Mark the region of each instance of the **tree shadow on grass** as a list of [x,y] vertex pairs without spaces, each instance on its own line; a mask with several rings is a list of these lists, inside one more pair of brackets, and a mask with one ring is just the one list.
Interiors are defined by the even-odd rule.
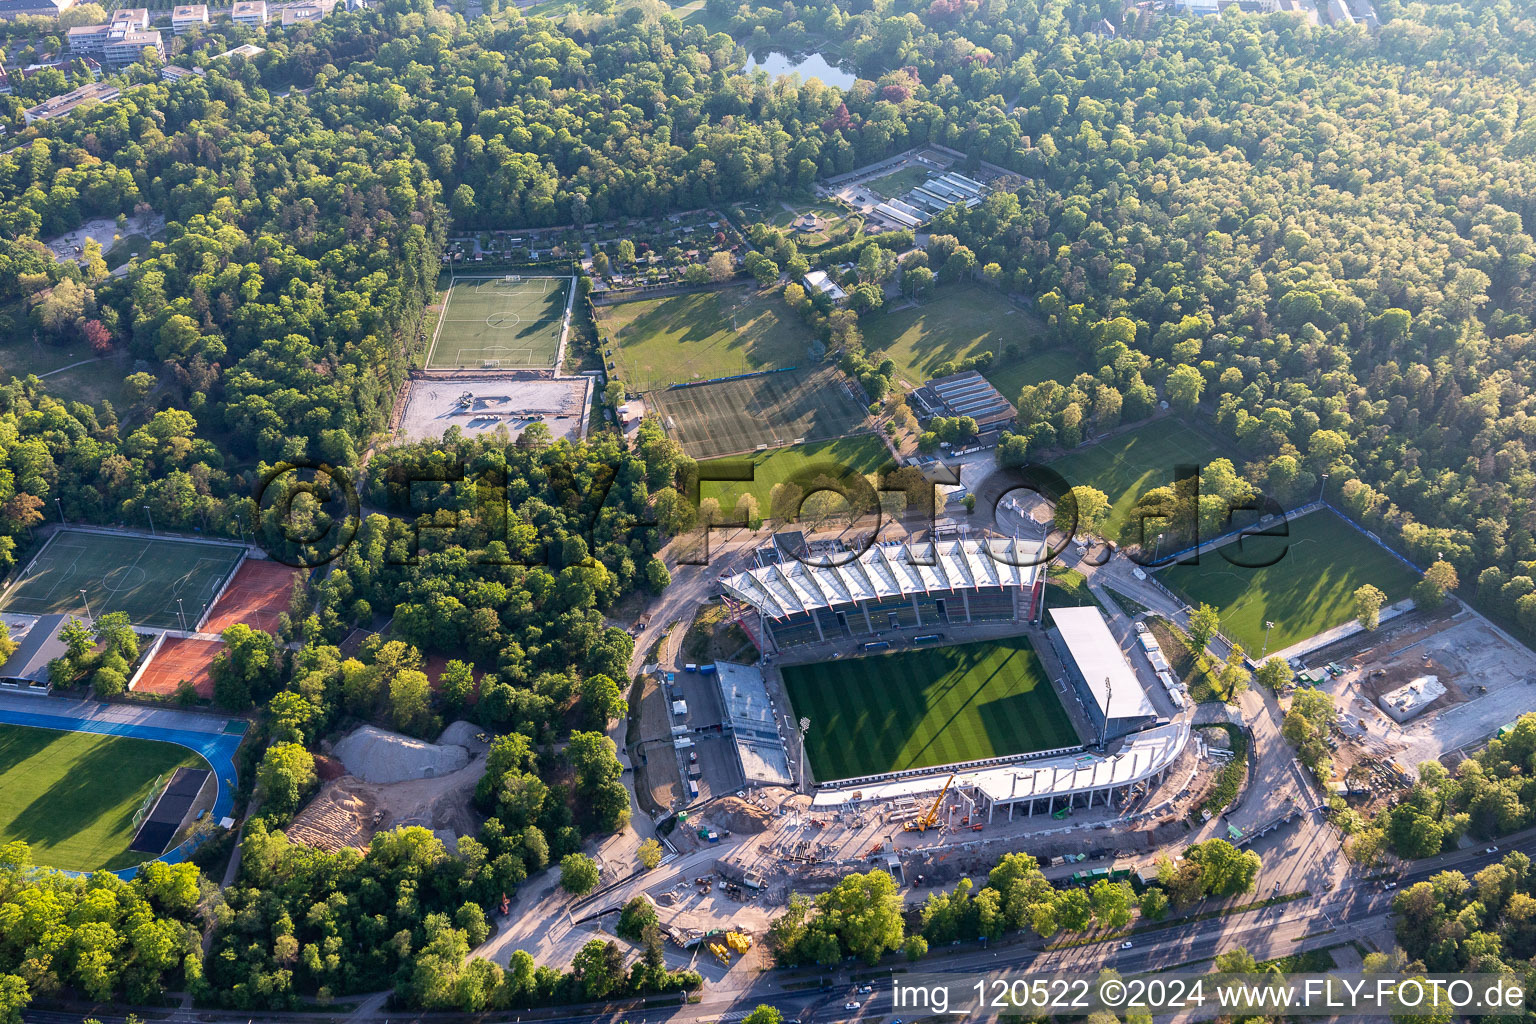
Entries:
[[[125,849],[130,838],[132,820],[152,780],[192,757],[191,753],[173,745],[110,737],[90,737],[101,740],[75,756],[82,735],[38,729],[0,730],[0,765],[15,766],[24,762],[36,782],[39,775],[46,786],[24,807],[17,810],[6,830],[9,838],[21,840],[36,848],[74,847],[83,853],[119,836]],[[100,865],[77,862],[61,866],[91,869]]]

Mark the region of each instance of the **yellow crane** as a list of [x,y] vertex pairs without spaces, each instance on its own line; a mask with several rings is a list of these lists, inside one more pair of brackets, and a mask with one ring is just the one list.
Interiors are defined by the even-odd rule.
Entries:
[[938,796],[924,815],[906,822],[903,827],[905,831],[923,832],[935,826],[942,802],[956,775],[951,773]]

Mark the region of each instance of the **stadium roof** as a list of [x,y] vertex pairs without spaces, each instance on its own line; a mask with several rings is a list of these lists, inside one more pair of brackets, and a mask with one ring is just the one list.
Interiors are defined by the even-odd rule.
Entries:
[[1049,609],[1053,622],[1106,719],[1156,717],[1158,713],[1148,698],[1140,681],[1108,627],[1101,612],[1094,606]]
[[792,559],[752,569],[720,580],[726,594],[752,605],[765,616],[775,619],[802,612],[888,597],[1005,586],[1029,586],[1034,583],[1042,556],[1041,543],[1002,538],[989,540],[949,539],[934,542],[935,558],[920,546],[910,558],[903,543],[875,544],[851,560],[838,565],[813,564]]
[[[1156,774],[1172,764],[1186,745],[1189,734],[1189,723],[1181,721],[1135,733],[1116,753],[1108,757],[1078,754],[1017,762],[963,772],[954,779],[955,788],[977,787],[998,805],[1098,791],[1132,785]],[[861,779],[845,788],[821,787],[812,801],[815,809],[871,802],[914,798],[939,791],[948,776],[942,769],[926,774],[916,774],[875,782]]]

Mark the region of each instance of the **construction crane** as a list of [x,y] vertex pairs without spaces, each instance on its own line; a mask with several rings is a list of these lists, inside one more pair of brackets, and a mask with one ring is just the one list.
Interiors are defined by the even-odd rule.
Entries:
[[924,815],[906,822],[903,827],[904,831],[915,832],[924,832],[933,827],[937,821],[939,810],[943,800],[955,778],[955,774],[951,774],[938,796]]

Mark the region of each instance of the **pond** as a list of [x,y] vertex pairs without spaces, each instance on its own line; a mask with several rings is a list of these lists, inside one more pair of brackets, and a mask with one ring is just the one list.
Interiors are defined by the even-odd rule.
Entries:
[[816,77],[825,84],[847,89],[852,86],[856,78],[854,74],[831,63],[819,53],[793,55],[777,51],[771,51],[761,56],[751,55],[742,73],[750,74],[760,69],[775,77],[799,74],[804,81]]

